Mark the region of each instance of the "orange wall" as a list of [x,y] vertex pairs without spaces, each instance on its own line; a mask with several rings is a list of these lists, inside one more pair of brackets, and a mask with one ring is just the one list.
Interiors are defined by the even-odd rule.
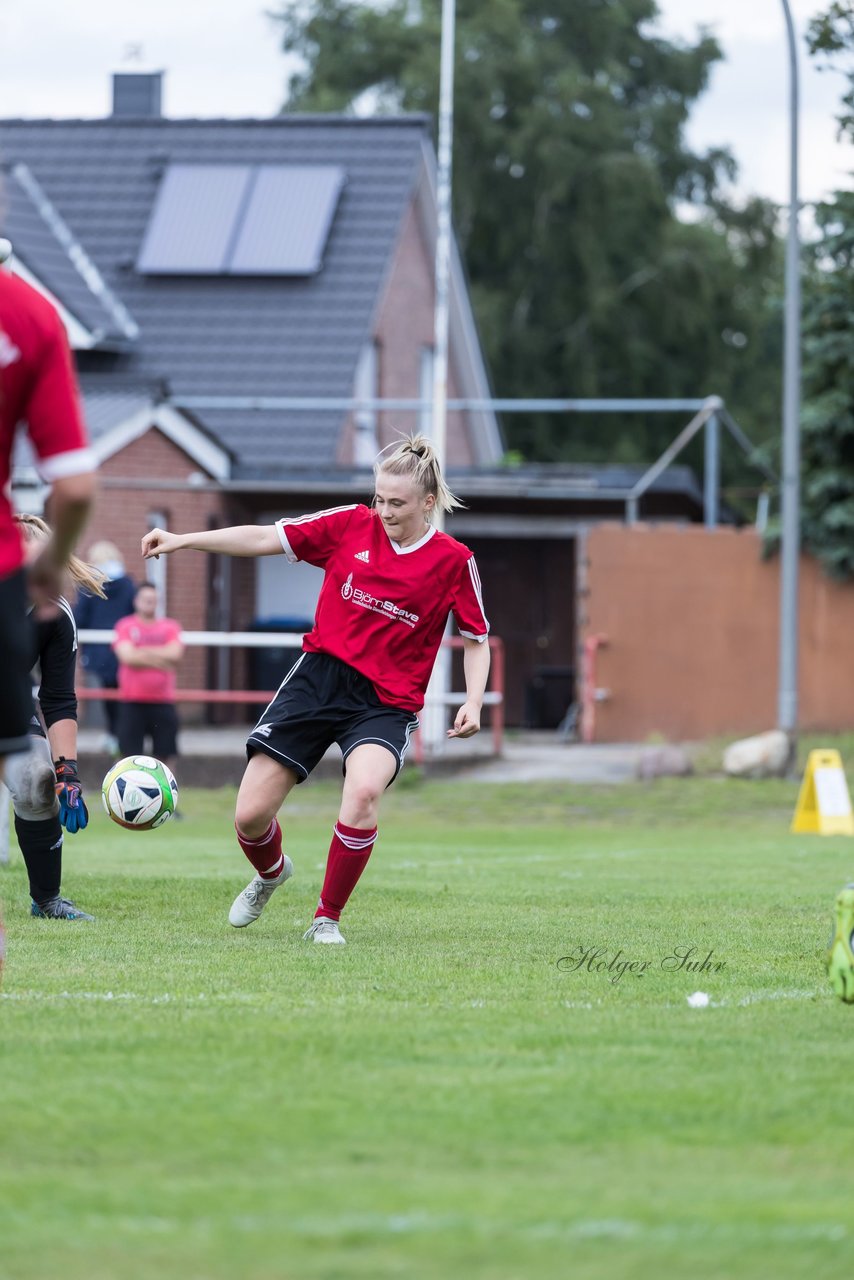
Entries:
[[[716,734],[747,734],[775,726],[777,714],[779,559],[762,560],[760,537],[752,530],[640,525],[634,528],[608,524],[592,528],[586,539],[586,593],[581,602],[580,638],[603,633],[609,642],[597,655],[596,686],[610,690],[609,699],[596,705],[595,740],[631,742],[657,731],[672,740],[689,740]],[[854,672],[854,584],[832,583],[812,558],[801,560],[799,615],[799,722],[802,729],[833,730],[854,726]]]

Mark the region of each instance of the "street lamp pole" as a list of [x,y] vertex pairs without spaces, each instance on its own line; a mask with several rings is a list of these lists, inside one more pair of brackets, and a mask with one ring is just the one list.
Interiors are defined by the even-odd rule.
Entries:
[[798,174],[799,86],[796,32],[789,0],[781,0],[785,16],[790,68],[789,93],[790,155],[789,217],[786,250],[785,281],[781,519],[782,534],[780,582],[778,702],[778,727],[793,737],[797,729],[798,713],[798,585],[800,542],[800,323],[801,299]]

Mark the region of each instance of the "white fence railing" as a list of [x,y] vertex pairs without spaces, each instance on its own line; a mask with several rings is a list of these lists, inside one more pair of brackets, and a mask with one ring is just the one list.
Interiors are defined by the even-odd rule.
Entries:
[[[232,632],[184,631],[181,636],[185,645],[224,648],[301,648],[304,636],[299,632]],[[491,689],[484,696],[484,705],[491,709],[491,729],[495,754],[500,756],[503,744],[504,662],[504,646],[498,637],[489,637],[493,660],[490,676]],[[273,690],[238,690],[178,689],[177,698],[179,702],[238,703],[262,702],[271,696]],[[0,865],[8,864],[9,858],[11,801],[8,789],[0,781]],[[79,630],[78,637],[82,644],[111,644],[116,636],[111,629],[86,629]],[[466,699],[463,691],[450,691],[442,694],[429,694],[424,705],[443,706],[460,706]],[[119,699],[118,691],[98,688],[78,688],[78,694],[85,700]],[[416,762],[421,762],[424,754],[419,734],[415,734],[413,755]],[[442,641],[445,647],[457,649],[464,643],[457,636]]]

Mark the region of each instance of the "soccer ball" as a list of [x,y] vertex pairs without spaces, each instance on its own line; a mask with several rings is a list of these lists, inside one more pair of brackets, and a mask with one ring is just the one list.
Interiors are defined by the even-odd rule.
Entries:
[[102,799],[105,811],[111,819],[121,826],[129,829],[150,830],[160,826],[170,818],[177,808],[178,788],[174,776],[166,765],[151,756],[138,755],[125,758],[114,764],[105,777],[102,786]]

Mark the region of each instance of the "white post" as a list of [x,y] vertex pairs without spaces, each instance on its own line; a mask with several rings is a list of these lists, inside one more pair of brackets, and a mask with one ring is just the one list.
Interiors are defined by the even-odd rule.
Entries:
[[[442,19],[437,164],[437,229],[435,259],[434,353],[432,395],[432,441],[440,465],[445,471],[447,454],[447,392],[448,370],[449,286],[451,248],[451,207],[455,26],[455,0],[442,0]],[[439,650],[427,694],[438,696],[434,704],[427,706],[422,714],[422,734],[426,750],[434,756],[444,749],[448,721],[447,706],[441,699],[450,690],[450,651],[444,648]],[[443,513],[436,511],[434,519],[437,528],[442,529]]]
[[437,231],[434,274],[435,280],[434,343],[432,427],[433,443],[443,469],[446,463],[449,282],[451,247],[451,211],[455,25],[455,0],[443,0],[437,166]]

